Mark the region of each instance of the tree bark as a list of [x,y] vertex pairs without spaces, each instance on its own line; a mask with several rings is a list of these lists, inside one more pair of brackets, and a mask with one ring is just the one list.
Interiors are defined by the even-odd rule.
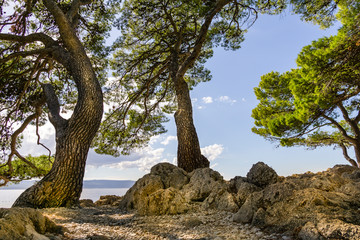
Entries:
[[59,28],[60,34],[64,42],[65,48],[60,47],[55,49],[51,56],[59,62],[61,62],[74,79],[78,92],[78,99],[71,118],[67,120],[60,117],[60,105],[54,91],[50,85],[45,84],[43,88],[49,110],[49,120],[54,125],[56,132],[56,147],[55,160],[51,170],[42,180],[22,193],[12,206],[15,207],[30,207],[37,208],[60,207],[69,207],[78,205],[81,192],[87,156],[91,143],[100,125],[103,112],[103,100],[101,87],[96,77],[90,60],[65,15],[57,6],[55,2],[51,0],[43,0],[46,7],[52,13]]
[[[358,165],[355,160],[351,158],[348,154],[346,146],[344,144],[340,144],[340,146],[342,149],[344,157],[352,166],[357,167],[358,167]],[[355,149],[355,146],[354,147]]]
[[209,167],[209,161],[201,153],[200,146],[196,130],[193,121],[192,105],[189,91],[188,86],[184,79],[182,78],[175,81],[175,85],[178,107],[178,109],[174,115],[177,129],[178,147],[177,155],[178,167],[182,168],[189,173],[197,168]]
[[358,167],[359,169],[360,165],[360,144],[354,144],[354,148],[356,161],[357,162],[356,167]]

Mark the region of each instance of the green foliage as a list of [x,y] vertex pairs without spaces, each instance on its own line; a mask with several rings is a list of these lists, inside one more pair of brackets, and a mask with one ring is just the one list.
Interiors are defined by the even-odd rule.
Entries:
[[[1,164],[7,162],[1,169],[0,178],[4,179],[5,173],[11,170],[11,156],[19,155],[15,149],[21,145],[22,132],[30,124],[40,126],[46,123],[48,110],[46,105],[42,86],[49,83],[53,86],[63,111],[73,111],[78,98],[78,90],[75,81],[65,69],[64,64],[68,64],[68,59],[64,59],[69,50],[60,35],[58,26],[52,14],[45,6],[43,1],[31,1],[5,0],[0,2],[0,154]],[[120,1],[107,0],[77,1],[62,0],[54,1],[67,17],[89,57],[98,79],[103,86],[108,79],[108,58],[111,48],[105,45],[105,40],[109,35],[115,16],[120,6]],[[27,168],[25,163],[19,160],[13,160],[13,173],[6,176],[20,179],[42,175],[46,169],[37,173],[31,165],[31,161],[39,162],[31,157]],[[63,49],[62,62],[54,54],[59,47]]]
[[50,157],[46,155],[34,156],[29,155],[25,157],[28,161],[32,162],[36,168],[31,167],[26,163],[20,159],[16,158],[11,162],[11,166],[13,170],[10,176],[8,175],[9,173],[9,166],[7,165],[0,166],[0,176],[5,176],[13,181],[17,181],[28,180],[34,178],[43,177],[48,172],[49,172],[52,166],[53,160],[54,162],[54,157]]
[[340,29],[337,36],[320,38],[310,45],[303,48],[297,59],[297,68],[282,74],[273,72],[262,76],[259,87],[255,88],[255,93],[260,102],[251,115],[255,120],[255,126],[253,132],[273,141],[279,141],[282,146],[302,145],[311,148],[322,146],[348,147],[353,146],[360,149],[360,133],[359,129],[360,113],[360,88],[359,81],[360,73],[359,69],[360,51],[358,36],[354,37],[353,31],[358,31],[359,21],[359,3],[341,9],[338,16],[344,24]]
[[[121,15],[115,25],[121,30],[121,35],[113,45],[115,52],[112,64],[115,79],[108,87],[106,98],[109,105],[114,102],[121,103],[110,109],[95,141],[97,152],[117,155],[121,152],[127,152],[132,145],[125,144],[124,148],[119,148],[119,143],[145,143],[151,135],[159,134],[165,131],[161,123],[168,120],[163,113],[171,114],[177,110],[174,79],[179,77],[185,80],[190,90],[201,82],[208,82],[211,78],[210,71],[204,67],[206,60],[212,57],[214,48],[220,46],[228,50],[235,50],[239,48],[247,28],[253,24],[257,17],[258,12],[274,14],[282,10],[285,5],[285,1],[238,1],[166,0],[128,0],[123,3]],[[151,132],[145,132],[146,127]]]

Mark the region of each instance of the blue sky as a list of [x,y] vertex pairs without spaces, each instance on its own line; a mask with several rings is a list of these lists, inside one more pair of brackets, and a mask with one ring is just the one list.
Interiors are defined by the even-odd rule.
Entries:
[[[211,72],[213,77],[210,82],[200,84],[190,93],[193,100],[195,124],[203,152],[211,161],[211,167],[220,172],[227,180],[236,176],[244,176],[255,162],[262,161],[274,168],[277,173],[284,176],[309,171],[315,172],[324,170],[336,164],[347,164],[340,150],[334,150],[330,148],[323,148],[315,150],[306,150],[300,147],[282,148],[252,133],[253,121],[251,117],[251,111],[258,103],[252,89],[258,85],[261,75],[274,71],[284,72],[296,67],[295,60],[302,47],[321,37],[335,34],[339,25],[323,31],[317,26],[310,23],[302,22],[299,16],[288,13],[280,16],[260,16],[256,23],[250,28],[240,49],[236,51],[225,51],[219,48],[215,50],[214,56],[206,65]],[[96,154],[90,151],[85,175],[85,179],[128,179],[135,180],[143,176],[156,163],[164,161],[175,163],[177,147],[175,123],[172,116],[168,117],[172,120],[165,125],[169,131],[165,134],[152,139],[148,147],[138,150],[129,156],[121,156],[117,158]],[[32,133],[28,132],[24,141],[24,146],[21,150],[23,154],[30,153],[37,156],[42,150],[37,147],[29,144],[34,138]],[[42,130],[44,143],[53,148],[54,144],[52,125],[45,125]]]

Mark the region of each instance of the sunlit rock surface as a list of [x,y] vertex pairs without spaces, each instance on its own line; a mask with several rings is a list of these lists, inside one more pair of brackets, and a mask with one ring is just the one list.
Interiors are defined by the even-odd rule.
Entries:
[[43,216],[38,210],[27,208],[0,208],[0,240],[29,240],[27,239],[35,240],[41,240],[56,239],[56,235],[61,234],[64,228],[58,226],[53,222],[46,217]]
[[252,225],[275,232],[285,232],[293,234],[294,238],[305,239],[360,239],[360,170],[350,166],[338,165],[323,172],[299,174],[286,177],[281,177],[270,167],[260,161],[252,167],[246,177],[236,177],[226,182],[219,173],[209,168],[204,168],[188,173],[177,167],[168,163],[162,163],[153,167],[151,172],[136,182],[134,186],[127,192],[120,204],[121,209],[134,210],[141,215],[155,215],[178,214],[208,210],[215,210],[233,212],[233,221],[240,223]]

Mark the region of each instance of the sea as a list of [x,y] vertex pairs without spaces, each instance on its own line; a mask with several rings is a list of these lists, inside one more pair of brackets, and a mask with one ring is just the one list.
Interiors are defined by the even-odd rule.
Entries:
[[[112,195],[123,196],[129,188],[84,188],[81,195],[80,199],[90,199],[94,201],[94,202],[98,200],[99,200],[100,196],[108,195]],[[10,208],[15,201],[25,189],[1,189],[0,187],[0,208]]]

